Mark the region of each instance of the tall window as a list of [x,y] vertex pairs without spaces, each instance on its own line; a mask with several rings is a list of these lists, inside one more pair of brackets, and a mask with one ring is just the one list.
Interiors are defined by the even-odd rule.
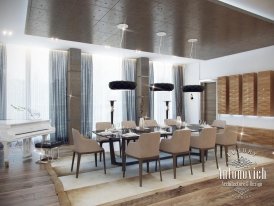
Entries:
[[[49,51],[46,49],[28,48],[20,46],[14,45],[7,45],[7,119],[32,119],[36,118],[43,119],[49,119],[49,89],[48,66]],[[22,109],[25,108],[26,110]]]
[[116,58],[108,56],[93,55],[93,128],[95,128],[96,122],[105,121],[110,122],[110,114],[111,110],[110,105],[110,100],[116,100],[114,106],[114,124],[119,124],[122,120],[122,91],[112,90],[108,86],[110,81],[122,80],[122,58]]
[[[158,123],[159,124],[164,124],[164,120],[166,117],[166,108],[165,101],[172,101],[172,92],[168,91],[157,91],[155,92],[154,93],[154,118]],[[173,83],[172,76],[172,64],[161,62],[159,62],[155,61],[154,63],[153,61],[154,75],[154,83]],[[172,105],[170,102],[169,107],[169,118],[172,117]]]

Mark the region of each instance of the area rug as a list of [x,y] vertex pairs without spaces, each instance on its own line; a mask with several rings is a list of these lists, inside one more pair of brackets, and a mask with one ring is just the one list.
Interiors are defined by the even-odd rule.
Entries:
[[[154,172],[154,163],[150,163],[150,173],[146,173],[146,166],[144,163],[143,180],[143,187],[139,187],[138,165],[127,166],[126,177],[122,179],[122,174],[121,167],[111,166],[108,154],[107,157],[107,175],[104,174],[102,168],[102,163],[98,162],[98,167],[94,167],[94,156],[90,155],[87,155],[82,158],[81,163],[79,178],[75,178],[75,173],[70,173],[71,160],[72,156],[63,157],[54,162],[51,163],[51,169],[56,173],[56,181],[61,184],[69,203],[74,206],[95,205],[100,205],[105,204],[109,205],[133,198],[145,196],[168,189],[176,188],[180,186],[184,186],[218,177],[219,171],[216,167],[216,165],[213,153],[209,153],[208,160],[205,164],[205,172],[202,172],[202,166],[197,156],[192,157],[193,167],[193,175],[191,175],[189,165],[186,156],[185,166],[182,166],[182,159],[180,158],[178,162],[177,175],[177,179],[173,179],[172,159],[168,159],[161,161],[163,172],[163,182],[160,181],[159,172]],[[274,162],[274,160],[269,158],[248,154],[240,154],[247,159],[252,159],[252,163],[256,163],[256,166],[260,166]],[[225,162],[225,158],[218,158],[219,164],[219,168],[223,169],[227,168]],[[232,157],[229,157],[230,161],[236,160],[236,156]],[[237,165],[231,167],[232,169],[236,169]]]

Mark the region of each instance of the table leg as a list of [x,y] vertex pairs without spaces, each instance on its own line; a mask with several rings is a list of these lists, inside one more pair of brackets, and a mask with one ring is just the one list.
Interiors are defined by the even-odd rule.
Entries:
[[126,141],[123,137],[122,139],[122,149],[121,147],[122,153],[122,166],[123,176],[124,178],[126,167],[125,168],[126,161],[125,163],[126,159],[125,149],[126,143]]
[[8,155],[9,157],[9,146],[7,142],[2,142],[4,151],[4,162],[5,168],[8,168],[9,166],[9,162],[8,157],[9,159]]
[[115,164],[117,164],[115,154],[113,140],[110,139],[109,143],[110,147],[110,152],[111,164],[117,165]]

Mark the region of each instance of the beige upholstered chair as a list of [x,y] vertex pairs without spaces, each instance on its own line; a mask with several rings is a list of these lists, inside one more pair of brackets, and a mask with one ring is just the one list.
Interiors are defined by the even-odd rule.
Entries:
[[122,128],[125,129],[136,129],[137,126],[136,125],[135,121],[122,121]]
[[[160,176],[161,182],[162,180],[161,167],[160,162],[160,158],[159,154],[160,154],[159,150],[160,140],[160,133],[156,132],[152,132],[154,133],[142,133],[139,138],[138,141],[134,142],[130,142],[126,150],[126,155],[136,159],[139,161],[139,184],[141,188],[142,186],[142,178],[143,162],[148,162],[154,160],[158,160],[159,166]],[[126,156],[124,160],[123,163],[123,177],[125,176],[126,164]]]
[[158,124],[156,120],[145,120],[144,122],[144,126],[146,127],[150,127],[148,128],[153,127],[158,127]]
[[165,119],[164,121],[165,125],[170,126],[176,126],[177,122],[177,120],[175,119]]
[[191,174],[193,174],[192,169],[192,167],[190,155],[190,141],[191,131],[189,130],[176,130],[173,134],[171,139],[162,139],[160,145],[160,151],[172,154],[173,158],[173,165],[174,179],[176,179],[176,170],[177,160],[177,156],[184,155],[189,155],[189,160],[190,164]]
[[199,149],[200,151],[200,156],[202,163],[202,170],[204,173],[205,169],[204,164],[204,159],[205,151],[209,150],[210,149],[214,149],[217,168],[218,168],[218,162],[216,154],[216,149],[215,145],[216,141],[216,128],[212,127],[208,127],[210,128],[204,128],[198,136],[191,136],[190,147],[192,148]]
[[235,146],[237,153],[238,158],[239,160],[239,155],[237,143],[237,132],[238,128],[235,126],[226,126],[223,133],[217,134],[216,139],[216,148],[218,144],[221,148],[223,147],[225,148],[225,152],[226,164],[228,167],[228,147],[231,146]]
[[[103,131],[107,129],[110,129],[112,126],[110,122],[96,122],[96,131],[100,131],[101,130]],[[96,135],[96,140],[100,145],[102,148],[103,143],[108,143],[110,142],[109,138],[100,136],[101,135]],[[120,139],[112,139],[113,142],[119,142],[120,154],[121,157],[121,146]],[[100,162],[101,160],[101,153],[100,155]]]
[[74,145],[72,162],[71,169],[72,172],[73,170],[74,162],[75,156],[76,153],[78,157],[77,159],[77,163],[76,178],[78,178],[80,165],[81,157],[82,154],[90,154],[94,153],[95,155],[95,164],[97,168],[97,153],[103,153],[104,172],[106,175],[105,158],[105,152],[103,148],[99,146],[97,142],[94,140],[83,137],[78,130],[72,129],[73,139]]

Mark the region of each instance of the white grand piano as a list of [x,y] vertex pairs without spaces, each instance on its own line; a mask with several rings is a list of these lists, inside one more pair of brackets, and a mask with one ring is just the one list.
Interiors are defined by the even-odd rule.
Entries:
[[0,142],[3,144],[4,148],[4,155],[5,167],[9,167],[8,154],[9,156],[9,148],[8,143],[13,142],[19,140],[23,140],[23,156],[24,158],[29,157],[32,155],[31,146],[31,138],[37,136],[42,136],[44,141],[45,140],[48,134],[53,133],[55,132],[55,128],[50,125],[50,121],[48,120],[0,120]]

